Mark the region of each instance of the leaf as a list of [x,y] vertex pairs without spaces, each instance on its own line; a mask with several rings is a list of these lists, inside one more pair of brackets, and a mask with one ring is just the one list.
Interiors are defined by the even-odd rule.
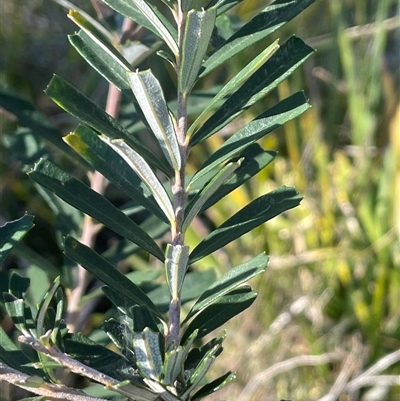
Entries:
[[164,256],[160,248],[148,234],[104,197],[67,173],[61,170],[53,164],[47,161],[41,160],[28,174],[33,179],[41,185],[58,195],[62,199],[71,205],[89,215],[122,236],[139,245],[139,246],[163,261]]
[[162,316],[148,296],[137,286],[130,280],[121,273],[110,263],[104,258],[88,247],[82,244],[71,236],[66,236],[64,243],[64,254],[81,265],[93,275],[115,291],[119,291],[122,296],[126,297],[126,302],[130,302],[134,305],[146,305],[153,314],[162,320]]
[[204,309],[194,318],[185,331],[181,340],[184,342],[195,329],[199,330],[197,337],[197,339],[203,338],[206,335],[246,309],[253,303],[257,295],[257,293],[248,286],[244,286],[234,290],[225,295],[221,296],[218,300]]
[[129,379],[133,382],[141,383],[141,379],[135,370],[124,357],[93,341],[86,337],[81,333],[69,334],[63,340],[64,349],[63,351],[71,357],[97,370],[118,380],[122,380]]
[[[158,29],[154,24],[141,10],[138,6],[133,0],[103,0],[103,2],[116,11],[121,14],[135,21],[138,25],[142,26],[151,31],[157,36],[162,37]],[[174,40],[174,42],[177,37],[176,27],[175,29],[162,14],[162,13],[155,8],[151,10],[162,23]]]
[[240,237],[253,229],[285,211],[298,205],[302,198],[294,188],[288,188],[284,186],[280,188],[256,199],[242,209],[233,216],[227,220],[219,227],[204,238],[192,252],[189,259],[189,263],[191,264],[203,258],[216,250],[221,248],[235,239]]
[[212,109],[226,96],[238,88],[252,75],[268,60],[270,59],[275,52],[279,49],[278,40],[276,40],[262,52],[245,67],[222,88],[218,93],[204,109],[189,128],[187,134],[190,137],[202,119],[206,116],[208,112]]
[[193,146],[210,136],[225,126],[231,121],[250,107],[256,102],[264,97],[280,83],[285,79],[302,63],[311,55],[314,50],[308,46],[299,38],[292,37],[282,45],[270,59],[263,65],[236,91],[227,100],[201,127],[198,131],[193,134],[190,140],[190,145]]
[[109,146],[99,139],[96,133],[89,128],[85,126],[80,125],[74,132],[64,137],[65,142],[69,144],[74,150],[98,171],[117,187],[133,199],[137,204],[141,205],[154,215],[163,221],[168,222],[168,220],[157,204],[149,189],[127,163],[121,157],[116,157],[115,153]]
[[293,95],[283,100],[257,117],[234,134],[229,139],[224,142],[222,146],[207,159],[192,179],[191,183],[206,174],[218,165],[224,162],[234,155],[238,153],[256,141],[262,138],[288,121],[299,116],[311,107],[306,98],[302,92],[298,92]]
[[224,13],[244,0],[220,0],[218,1],[214,1],[211,3],[216,3],[215,5],[218,9],[218,15]]
[[62,133],[50,124],[45,116],[34,108],[32,104],[8,88],[0,88],[0,106],[17,117],[19,125],[30,129],[32,134],[45,140],[52,145],[63,152],[68,156],[72,158],[72,153],[62,140]]
[[194,394],[192,398],[193,401],[199,400],[219,390],[227,385],[233,381],[236,377],[236,373],[232,372],[228,372],[215,380],[202,387],[199,391]]
[[220,65],[244,49],[265,38],[276,30],[295,17],[316,0],[277,0],[258,14],[250,21],[241,28],[226,41],[223,46],[210,56],[203,65],[204,68],[200,75],[201,78],[208,74]]
[[164,24],[164,20],[161,20],[159,15],[157,15],[151,7],[143,0],[132,0],[146,19],[147,19],[149,26],[152,26],[152,31],[163,39],[176,57],[180,53],[175,39],[168,28]]
[[189,247],[187,246],[168,244],[166,250],[165,266],[167,282],[169,286],[172,300],[178,300],[181,290],[187,269],[188,265],[189,251]]
[[214,27],[216,18],[216,8],[212,8],[206,11],[204,9],[201,11],[190,10],[186,17],[186,21],[183,36],[183,43],[181,51],[181,58],[180,71],[178,75],[178,82],[180,91],[185,94],[188,94],[191,90],[196,80],[210,41]]
[[225,182],[231,178],[234,173],[240,166],[242,159],[241,159],[233,163],[229,163],[220,170],[217,173],[190,202],[185,209],[185,217],[184,221],[182,225],[182,232],[185,232],[195,217],[197,216],[204,205],[211,197]]
[[169,176],[173,174],[172,169],[166,161],[157,157],[147,148],[137,138],[133,136],[126,130],[113,118],[102,109],[91,101],[73,86],[59,76],[54,75],[45,92],[53,101],[63,109],[89,126],[99,133],[106,135],[111,138],[117,139],[122,138],[126,140],[129,144],[151,164],[159,169]]
[[26,214],[19,219],[9,222],[4,225],[0,227],[0,264],[4,261],[7,256],[18,242],[22,240],[22,239],[30,229],[34,227],[33,220],[34,216]]
[[169,221],[172,227],[175,225],[175,216],[171,201],[165,189],[158,179],[157,177],[145,160],[123,140],[121,139],[110,140],[110,138],[103,136],[99,137],[112,148],[116,153],[120,155],[147,186],[150,190],[153,196]]
[[128,73],[128,79],[134,94],[151,129],[158,141],[165,156],[175,171],[179,171],[181,167],[181,156],[174,125],[167,107],[162,89],[159,82],[149,69],[146,71]]
[[171,350],[166,352],[163,366],[162,379],[162,383],[166,385],[173,385],[173,384],[181,372],[182,370],[184,359],[185,354],[184,350],[182,346],[175,347]]
[[148,378],[158,381],[161,375],[163,365],[159,341],[159,334],[153,332],[150,328],[145,328],[142,333],[134,333],[133,345],[136,358],[136,362],[141,374]]
[[224,185],[209,198],[200,211],[202,212],[207,209],[233,191],[260,171],[272,161],[273,161],[277,153],[273,151],[264,151],[256,142],[243,150],[237,157],[243,160],[239,168],[235,172],[233,176],[224,183]]
[[183,324],[189,320],[194,315],[216,301],[221,297],[257,275],[264,272],[269,262],[269,257],[262,252],[260,255],[230,270],[226,274],[211,285],[199,298],[193,306],[188,314],[182,323]]

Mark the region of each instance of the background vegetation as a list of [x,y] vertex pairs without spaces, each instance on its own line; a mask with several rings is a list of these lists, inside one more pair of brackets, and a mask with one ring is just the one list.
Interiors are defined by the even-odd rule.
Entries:
[[[216,267],[220,273],[265,250],[272,258],[265,275],[253,285],[261,292],[256,304],[227,327],[228,336],[220,368],[222,373],[229,369],[237,371],[238,379],[215,397],[222,399],[242,401],[288,398],[295,400],[319,400],[333,389],[341,391],[341,385],[400,348],[400,110],[399,100],[400,66],[399,2],[395,0],[366,1],[362,0],[325,1],[321,0],[275,34],[282,42],[294,33],[319,50],[303,67],[278,87],[278,92],[264,100],[264,106],[304,88],[313,106],[311,110],[268,137],[262,144],[263,148],[280,150],[278,158],[248,185],[234,192],[228,201],[221,201],[189,235],[195,245],[209,224],[218,224],[253,198],[282,185],[294,185],[306,197],[300,206],[260,227],[220,252],[204,259],[200,268]],[[49,0],[3,0],[1,6],[0,81],[30,101],[65,133],[77,124],[56,107],[42,92],[54,72],[68,79],[103,106],[106,98],[107,85],[80,57],[68,43],[66,35],[76,29],[65,16],[65,10]],[[40,298],[49,285],[45,272],[31,264],[34,259],[39,265],[42,258],[58,267],[63,261],[55,240],[54,216],[32,182],[21,170],[21,163],[31,163],[42,150],[27,132],[13,132],[16,128],[10,115],[2,114],[0,123],[1,135],[0,175],[1,223],[18,218],[27,210],[36,216],[34,228],[19,249],[1,270],[0,289],[5,290],[7,269],[26,266],[36,291],[31,296]],[[400,385],[386,385],[382,377],[377,385],[352,392],[347,399],[380,400],[397,400],[400,395]],[[233,59],[226,70],[217,72],[208,78],[209,83],[231,76],[246,64],[246,54]],[[191,160],[194,167],[221,145],[222,138],[215,134]],[[100,304],[84,330],[94,336],[107,306]],[[238,9],[238,16],[246,21],[256,12],[253,0],[247,0]],[[168,82],[168,70],[157,58],[150,58],[145,62]],[[99,249],[109,246],[115,239],[110,232],[101,232],[96,245]],[[381,374],[400,375],[400,366],[397,361]],[[20,160],[21,140],[29,151],[30,160]],[[127,263],[139,270],[143,268],[140,259],[136,257]],[[115,191],[108,193],[117,203],[124,203],[124,198]],[[81,0],[74,3],[91,12],[90,2]],[[260,113],[261,104],[243,118],[249,119]],[[264,42],[251,50],[256,54],[266,46]],[[231,125],[220,135],[229,135],[236,127]],[[270,1],[258,1],[257,5],[261,10]]]

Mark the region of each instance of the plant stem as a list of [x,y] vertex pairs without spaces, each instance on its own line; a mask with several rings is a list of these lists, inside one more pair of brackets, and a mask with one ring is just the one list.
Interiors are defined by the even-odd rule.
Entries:
[[[184,217],[184,208],[187,194],[185,188],[185,175],[187,156],[187,144],[186,140],[187,124],[187,99],[186,94],[182,93],[178,87],[177,95],[178,101],[178,118],[176,130],[178,143],[180,148],[181,162],[180,170],[175,172],[174,183],[172,189],[174,197],[175,227],[172,227],[171,234],[172,245],[177,246],[184,246],[184,235],[182,228]],[[178,294],[178,299],[170,299],[169,312],[169,326],[167,338],[167,344],[179,342],[180,330],[181,295]],[[185,24],[186,14],[182,9],[180,0],[178,0],[177,8],[178,42],[178,49],[182,48],[183,37]],[[181,53],[176,57],[176,72],[179,78],[181,59]]]

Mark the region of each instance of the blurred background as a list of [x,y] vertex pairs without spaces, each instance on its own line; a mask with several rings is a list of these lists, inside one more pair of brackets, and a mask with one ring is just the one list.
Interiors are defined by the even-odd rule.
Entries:
[[[214,369],[215,374],[235,369],[238,379],[209,400],[246,401],[289,399],[299,401],[320,400],[331,391],[352,380],[400,348],[400,21],[398,0],[320,0],[263,42],[232,59],[222,71],[217,71],[197,86],[204,89],[233,75],[277,37],[282,42],[294,34],[316,49],[316,53],[270,96],[250,109],[248,113],[191,155],[190,168],[194,170],[211,153],[219,148],[226,135],[280,99],[303,89],[313,107],[298,119],[287,124],[262,141],[263,148],[279,151],[278,158],[246,186],[237,190],[207,213],[209,224],[218,225],[251,200],[282,185],[293,186],[305,197],[300,206],[276,218],[199,263],[198,269],[216,268],[219,274],[264,250],[270,255],[271,261],[266,273],[251,284],[260,292],[256,304],[226,326],[228,334],[223,354]],[[0,7],[0,83],[29,101],[64,135],[76,126],[76,121],[61,111],[43,92],[54,72],[67,79],[100,105],[105,106],[107,84],[71,47],[66,36],[77,29],[68,19],[64,8],[49,0],[2,0]],[[17,127],[12,116],[3,111],[0,115],[0,186],[1,224],[21,217],[25,211],[35,215],[35,227],[27,236],[19,255],[15,254],[1,270],[0,289],[6,290],[5,270],[29,267],[32,259],[20,256],[33,252],[55,266],[62,264],[61,251],[55,238],[54,215],[23,170],[23,166],[34,163],[45,146]],[[374,371],[369,386],[344,392],[340,400],[400,400],[400,382],[393,383],[393,375],[400,375],[400,362],[387,362],[387,369]],[[237,7],[235,14],[241,22],[247,21],[270,2],[247,0]],[[165,81],[167,95],[172,99],[174,87],[164,63],[154,55],[145,62]],[[29,270],[38,292],[43,294],[50,282],[43,269],[36,267]],[[85,330],[92,331],[100,326],[104,311],[98,309]],[[192,245],[200,241],[203,227],[194,226],[187,237]],[[85,174],[54,151],[54,158],[69,166],[69,171],[82,178]],[[90,0],[76,0],[75,4],[95,16]],[[100,234],[98,248],[108,243],[110,233]],[[119,194],[109,192],[109,196],[117,202],[122,202]],[[20,153],[22,137],[25,151]],[[391,381],[379,375],[392,376]]]

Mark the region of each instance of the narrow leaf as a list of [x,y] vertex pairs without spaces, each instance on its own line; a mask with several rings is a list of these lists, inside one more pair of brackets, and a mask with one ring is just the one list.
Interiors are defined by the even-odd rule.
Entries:
[[311,107],[306,98],[302,92],[298,92],[293,95],[283,100],[262,114],[235,133],[215,152],[207,159],[192,179],[191,183],[203,176],[220,164],[224,162],[234,155],[237,154],[251,144],[265,136],[285,123],[297,117],[307,110]]
[[[144,27],[152,32],[159,37],[162,37],[161,33],[158,31],[158,27],[154,25],[152,21],[147,17],[133,0],[103,0],[104,3],[114,10],[123,15],[133,20],[139,25]],[[173,39],[177,37],[176,27],[175,29],[162,14],[162,13],[155,8],[151,10],[162,23]]]
[[166,250],[165,266],[167,281],[170,289],[170,293],[173,300],[177,300],[179,297],[185,276],[186,271],[188,266],[189,252],[189,247],[185,246],[168,244]]
[[208,47],[215,24],[216,14],[216,8],[210,8],[212,9],[199,11],[192,10],[187,14],[185,27],[184,31],[180,74],[178,75],[179,81],[179,87],[181,92],[186,94],[190,92],[198,76],[199,71]]
[[192,200],[189,204],[185,210],[185,218],[182,227],[182,232],[185,232],[195,217],[197,216],[204,205],[209,199],[227,180],[231,178],[234,173],[240,166],[242,159],[241,159],[236,162],[230,163],[225,166],[219,171],[217,173]]
[[0,227],[0,264],[5,260],[6,256],[10,253],[13,248],[26,234],[30,229],[34,227],[33,220],[34,216],[25,214],[24,216],[19,219],[9,222],[4,225]]
[[175,219],[172,205],[167,193],[153,171],[144,159],[122,139],[111,140],[108,137],[103,136],[99,137],[112,148],[116,153],[120,155],[147,186],[153,195],[159,206],[173,227],[175,224]]
[[236,378],[236,374],[233,372],[227,372],[227,373],[215,380],[209,383],[204,386],[197,392],[193,395],[192,400],[195,401],[199,400],[221,389],[230,383]]
[[124,138],[130,145],[133,148],[154,166],[158,168],[169,176],[173,175],[173,171],[165,159],[158,158],[135,137],[126,130],[113,118],[102,109],[90,100],[73,86],[59,76],[54,75],[51,81],[45,91],[50,98],[63,109],[89,126],[99,133],[106,135],[111,138]]
[[114,151],[98,137],[96,133],[89,128],[85,126],[80,125],[74,132],[63,138],[65,142],[98,171],[117,187],[124,192],[140,205],[147,209],[151,213],[167,223],[168,220],[157,204],[149,189],[127,163],[121,157],[117,157]]
[[104,258],[88,247],[82,244],[71,236],[66,236],[64,243],[64,253],[70,258],[81,265],[93,275],[115,291],[119,291],[120,294],[125,297],[127,302],[131,301],[131,305],[144,305],[157,316],[162,319],[162,316],[153,303],[142,290],[120,272],[110,263]]
[[159,341],[159,335],[148,328],[146,328],[143,332],[134,334],[133,344],[135,353],[137,366],[142,374],[146,377],[158,381],[161,375],[163,367]]
[[197,337],[197,339],[203,338],[206,335],[246,309],[252,304],[257,296],[256,292],[251,290],[250,286],[244,286],[235,290],[234,290],[223,296],[213,303],[204,309],[194,318],[185,331],[182,338],[183,342],[195,329],[199,330]]
[[237,157],[244,159],[239,168],[235,172],[233,176],[225,182],[223,186],[211,196],[201,209],[202,212],[210,207],[240,186],[263,169],[265,167],[276,157],[277,152],[271,151],[264,151],[256,142],[243,150]]
[[167,107],[162,89],[159,82],[149,69],[146,71],[129,73],[128,78],[133,92],[150,127],[157,139],[165,156],[176,172],[181,168],[181,156],[174,125]]
[[71,205],[94,218],[124,237],[137,244],[141,247],[161,260],[163,260],[164,256],[161,250],[151,237],[138,225],[117,208],[109,201],[101,195],[70,175],[61,170],[53,164],[42,159],[29,174],[31,178],[41,185],[57,195]]
[[162,377],[162,383],[166,385],[172,385],[175,381],[182,370],[184,359],[185,354],[182,346],[178,346],[178,347],[166,352],[165,357],[163,368]]
[[302,198],[294,188],[281,187],[281,188],[262,196],[253,201],[227,220],[219,227],[208,235],[192,252],[190,256],[189,263],[191,264],[199,260],[236,239],[260,225],[287,210],[296,206],[300,203]]
[[282,45],[268,61],[263,65],[236,91],[227,100],[201,127],[198,131],[193,134],[190,141],[190,145],[192,146],[207,138],[225,126],[231,121],[250,107],[256,102],[264,97],[280,83],[285,79],[302,63],[312,54],[313,49],[308,46],[299,38],[293,37]]
[[143,0],[133,0],[133,1],[143,15],[147,20],[152,27],[152,31],[154,32],[164,40],[174,55],[179,55],[179,50],[176,41],[159,17],[149,5]]
[[257,275],[264,272],[269,262],[269,257],[262,252],[260,255],[232,269],[208,288],[200,297],[193,306],[188,314],[182,323],[183,324],[189,320],[194,315],[216,301],[221,297]]
[[228,39],[221,48],[214,52],[204,64],[204,69],[199,77],[203,77],[208,74],[220,65],[244,49],[266,37],[295,17],[316,0],[277,0],[258,14]]
[[218,93],[204,109],[196,119],[193,124],[189,127],[187,135],[190,137],[194,130],[207,113],[212,109],[226,96],[238,88],[252,75],[268,60],[272,57],[272,56],[279,48],[278,39],[268,47],[262,52],[245,67],[222,88]]

